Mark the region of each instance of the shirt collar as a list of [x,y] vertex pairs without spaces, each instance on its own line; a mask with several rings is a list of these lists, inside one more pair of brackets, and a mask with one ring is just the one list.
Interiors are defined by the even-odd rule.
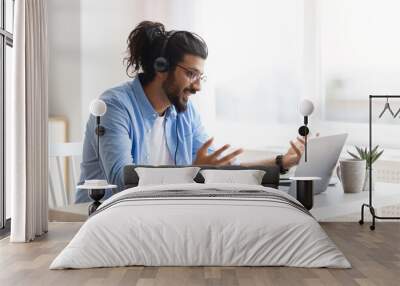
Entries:
[[[133,79],[132,83],[134,94],[140,106],[143,117],[147,120],[154,120],[158,115],[154,108],[145,94],[141,83],[139,79],[139,76],[137,76]],[[171,105],[171,106],[167,108],[166,113],[166,118],[170,117],[174,117],[174,119],[177,115],[177,112],[174,106]]]

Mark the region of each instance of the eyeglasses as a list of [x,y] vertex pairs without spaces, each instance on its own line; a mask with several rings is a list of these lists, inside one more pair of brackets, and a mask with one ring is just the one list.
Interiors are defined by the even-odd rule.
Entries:
[[207,76],[202,73],[197,72],[183,66],[179,64],[176,65],[181,68],[185,71],[185,73],[186,75],[190,81],[192,83],[196,81],[201,80],[202,82],[206,82],[207,78]]

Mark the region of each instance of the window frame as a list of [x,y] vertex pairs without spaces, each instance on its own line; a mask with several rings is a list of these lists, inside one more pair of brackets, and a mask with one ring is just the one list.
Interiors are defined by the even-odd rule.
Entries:
[[[5,133],[6,125],[5,110],[6,98],[5,100],[6,92],[6,54],[7,46],[13,48],[13,34],[6,30],[6,26],[7,16],[11,16],[6,14],[6,0],[0,0],[1,9],[0,34],[0,57],[1,61],[0,72],[0,116],[1,120],[0,125],[0,237],[10,232],[10,219],[7,219],[6,214],[6,200],[5,177]],[[16,0],[12,0],[13,9],[12,10],[14,14],[15,1]]]

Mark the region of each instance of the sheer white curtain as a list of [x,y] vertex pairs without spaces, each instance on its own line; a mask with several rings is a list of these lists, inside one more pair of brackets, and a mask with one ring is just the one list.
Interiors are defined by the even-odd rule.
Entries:
[[7,133],[9,137],[7,149],[7,161],[10,167],[8,180],[12,195],[11,230],[10,242],[26,242],[31,240],[47,231],[48,221],[47,213],[48,209],[47,194],[48,190],[47,143],[48,89],[47,58],[47,23],[46,0],[21,0],[15,2],[15,22],[14,55],[13,88],[11,98],[7,98],[10,102],[10,110],[6,110]]

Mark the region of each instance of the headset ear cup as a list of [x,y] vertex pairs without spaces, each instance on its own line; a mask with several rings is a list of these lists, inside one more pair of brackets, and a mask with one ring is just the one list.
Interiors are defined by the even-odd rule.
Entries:
[[309,128],[307,126],[303,125],[304,126],[301,126],[298,130],[299,135],[303,136],[303,137],[308,135],[309,133]]
[[154,67],[155,71],[160,72],[164,72],[168,71],[169,67],[169,65],[167,59],[164,57],[159,57],[155,59],[154,63]]

